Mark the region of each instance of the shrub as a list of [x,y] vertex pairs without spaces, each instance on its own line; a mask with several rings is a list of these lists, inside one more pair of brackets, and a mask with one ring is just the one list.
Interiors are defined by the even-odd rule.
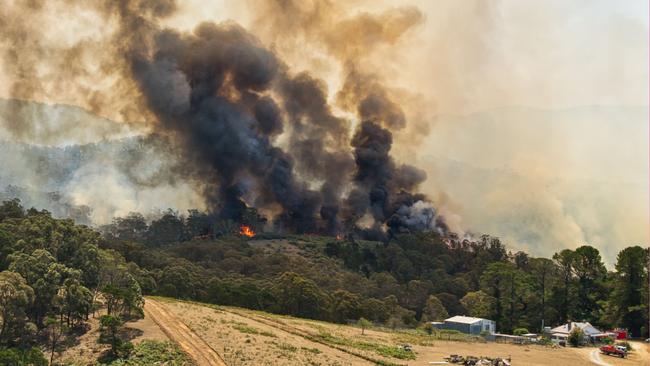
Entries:
[[12,348],[0,349],[0,365],[7,366],[21,366],[25,365],[38,366],[47,366],[48,362],[41,351],[37,348],[22,349]]
[[606,337],[601,339],[601,342],[605,344],[610,345],[614,343],[614,339],[610,337]]
[[421,327],[421,329],[429,335],[432,335],[434,331],[434,327],[433,326],[430,322],[425,322]]
[[120,359],[112,362],[109,366],[142,366],[157,365],[180,366],[187,366],[194,365],[193,361],[173,343],[169,342],[164,342],[145,340],[135,346],[128,359]]
[[583,331],[579,328],[576,327],[570,332],[567,340],[570,345],[576,347],[580,346],[582,343],[584,339],[584,335]]
[[513,334],[517,336],[521,336],[521,335],[529,333],[528,329],[526,328],[516,328],[515,330],[514,328]]
[[124,359],[128,358],[130,356],[134,349],[134,345],[129,341],[121,341],[117,344],[116,349],[115,351],[118,358]]

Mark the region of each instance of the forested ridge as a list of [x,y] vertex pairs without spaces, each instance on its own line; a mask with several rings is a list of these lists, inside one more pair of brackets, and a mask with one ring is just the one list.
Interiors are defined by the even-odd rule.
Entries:
[[[511,332],[518,327],[540,332],[542,324],[557,325],[568,320],[589,322],[604,329],[615,327],[628,328],[634,337],[648,337],[648,248],[630,246],[619,252],[614,268],[607,269],[597,249],[586,245],[556,253],[550,258],[534,258],[523,252],[512,252],[497,238],[484,235],[474,241],[427,232],[393,234],[387,242],[358,241],[353,234],[339,238],[310,235],[285,235],[260,232],[253,238],[238,235],[240,225],[231,221],[219,221],[194,210],[183,216],[169,210],[156,220],[148,223],[142,215],[133,213],[97,230],[65,220],[52,218],[49,212],[23,208],[16,199],[0,204],[0,357],[19,358],[40,357],[68,334],[84,326],[85,321],[101,307],[109,318],[101,318],[109,334],[124,319],[142,315],[143,293],[247,308],[342,323],[364,318],[390,327],[416,327],[426,321],[441,320],[450,315],[466,314],[496,320],[499,332]],[[128,352],[129,344],[114,344],[115,353]],[[256,223],[248,221],[258,231]]]

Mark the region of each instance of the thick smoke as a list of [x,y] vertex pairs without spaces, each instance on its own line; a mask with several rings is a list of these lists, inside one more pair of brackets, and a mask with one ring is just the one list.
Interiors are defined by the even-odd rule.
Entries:
[[[427,201],[425,195],[414,193],[426,177],[422,171],[395,161],[391,156],[394,131],[408,129],[408,121],[393,92],[374,73],[364,70],[365,51],[376,43],[392,44],[421,19],[421,14],[411,7],[377,15],[365,14],[345,20],[339,27],[352,35],[367,30],[368,36],[342,40],[343,33],[318,34],[318,38],[341,64],[343,84],[332,103],[325,82],[302,70],[294,70],[255,36],[234,22],[200,24],[188,33],[162,26],[164,19],[175,13],[175,1],[123,0],[96,5],[68,2],[73,7],[96,11],[104,23],[114,28],[108,47],[99,51],[102,68],[97,74],[109,73],[119,87],[117,95],[128,96],[141,110],[138,115],[147,120],[147,127],[170,143],[169,154],[180,151],[179,163],[159,178],[155,173],[127,175],[128,181],[139,186],[157,186],[161,179],[195,182],[202,192],[208,211],[221,218],[241,221],[254,216],[269,216],[277,230],[291,232],[318,232],[334,234],[357,229],[362,235],[382,238],[391,233],[412,230],[428,230],[436,227],[435,210],[418,208]],[[9,71],[24,76],[12,84],[11,95],[20,98],[40,97],[60,87],[58,78],[44,81],[37,77],[38,60],[26,58],[28,64]],[[86,42],[77,42],[73,48],[59,48],[38,41],[36,49],[75,64],[65,70],[71,80],[77,82],[93,75],[88,68],[67,55],[86,55]],[[18,45],[16,37],[38,27],[32,23],[25,27],[13,22],[1,30],[9,37],[7,53],[34,54]],[[84,103],[100,113],[115,102],[94,97]],[[299,5],[292,2],[268,3],[291,12]],[[23,136],[26,130],[20,123],[9,125],[15,136]],[[118,113],[127,119],[132,107],[125,107]],[[94,175],[92,167],[87,167],[78,174]],[[322,23],[336,10],[322,12]],[[297,14],[296,21],[303,25],[305,14]],[[84,99],[82,90],[68,94]],[[34,3],[35,10],[41,9],[45,3]],[[305,26],[305,33],[317,32]]]
[[[342,221],[347,220],[349,225],[368,214],[373,220],[369,230],[379,234],[384,231],[390,217],[412,214],[407,208],[426,197],[411,193],[425,178],[424,173],[410,166],[396,164],[390,155],[392,136],[390,129],[404,128],[406,124],[404,113],[373,77],[350,71],[339,98],[346,100],[346,107],[356,103],[356,111],[361,121],[350,141],[349,121],[335,116],[327,101],[324,83],[303,72],[294,75],[280,59],[243,28],[233,23],[202,23],[188,34],[161,28],[136,15],[127,3],[119,8],[123,26],[130,34],[145,33],[131,39],[138,41],[126,45],[125,52],[132,76],[142,93],[148,108],[158,118],[156,128],[173,135],[184,148],[187,162],[195,176],[199,176],[204,183],[204,192],[214,213],[222,217],[241,221],[250,206],[273,213],[277,229],[295,232],[333,232],[341,230]],[[288,147],[282,150],[274,142],[277,135],[287,126]],[[413,219],[408,217],[402,220],[393,217],[391,229],[408,229]],[[157,7],[149,14],[157,14]]]

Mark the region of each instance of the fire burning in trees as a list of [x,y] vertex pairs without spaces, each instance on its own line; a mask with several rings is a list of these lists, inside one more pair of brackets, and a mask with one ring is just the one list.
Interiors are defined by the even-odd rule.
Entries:
[[255,236],[255,232],[252,229],[252,228],[246,225],[241,225],[239,234],[243,236],[250,237],[251,237]]

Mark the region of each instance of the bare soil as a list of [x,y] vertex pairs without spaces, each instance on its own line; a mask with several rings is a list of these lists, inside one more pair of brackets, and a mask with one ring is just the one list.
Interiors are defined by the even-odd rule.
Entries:
[[175,342],[191,357],[195,360],[198,366],[226,366],[226,364],[218,353],[213,349],[199,336],[174,314],[168,311],[166,306],[152,299],[147,299],[145,303],[145,315],[153,320],[168,337]]
[[[71,345],[59,354],[55,354],[54,363],[68,365],[93,365],[100,356],[109,350],[109,345],[98,342],[100,334],[99,329],[99,318],[102,313],[98,312],[95,316],[90,318],[88,322],[89,328],[86,332],[76,337]],[[153,321],[150,316],[144,318],[126,322],[124,331],[121,335],[122,338],[131,340],[135,344],[145,340],[149,340],[168,341],[169,339]]]

